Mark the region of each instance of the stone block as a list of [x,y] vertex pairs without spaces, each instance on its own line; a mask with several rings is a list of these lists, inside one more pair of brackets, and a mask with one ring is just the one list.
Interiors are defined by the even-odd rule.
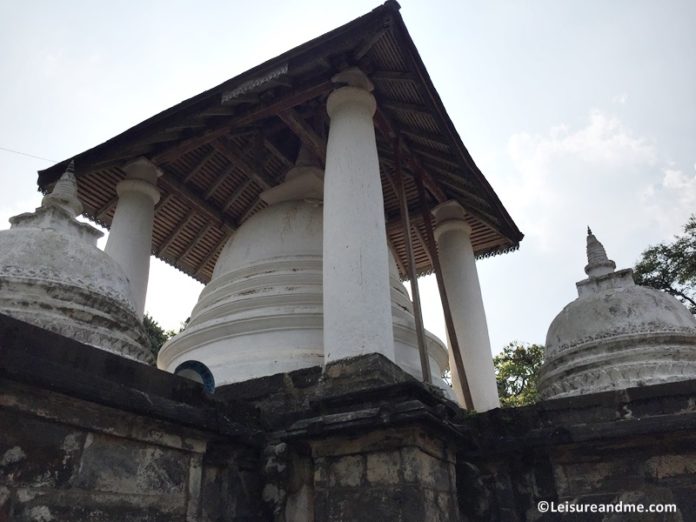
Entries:
[[317,494],[315,504],[315,520],[323,522],[334,522],[372,520],[383,522],[419,522],[430,521],[427,517],[423,491],[420,487],[413,485],[398,485],[384,488],[368,486],[363,488],[326,490]]
[[90,490],[125,494],[184,495],[187,487],[189,457],[184,453],[173,450],[166,450],[156,446],[143,445],[135,442],[107,436],[89,434],[85,444],[79,474],[73,482],[74,487]]
[[682,477],[688,482],[685,485],[692,483],[696,474],[696,454],[692,453],[676,454],[660,455],[649,458],[646,462],[647,471],[649,475],[659,481],[666,478],[675,479]]
[[329,487],[359,487],[363,482],[365,474],[365,458],[361,455],[356,456],[345,456],[337,459],[330,464],[329,471]]
[[370,484],[397,484],[400,480],[400,472],[401,468],[400,455],[399,451],[393,451],[389,452],[373,453],[367,455],[367,479]]
[[0,426],[12,428],[10,429],[0,429],[0,483],[9,486],[24,486],[62,488],[68,487],[79,466],[80,454],[86,434],[69,426],[48,422],[6,410],[0,410]]
[[449,462],[438,459],[418,448],[410,447],[406,447],[401,450],[402,467],[404,480],[407,482],[415,482],[439,491],[450,491],[453,487],[450,481],[450,469]]

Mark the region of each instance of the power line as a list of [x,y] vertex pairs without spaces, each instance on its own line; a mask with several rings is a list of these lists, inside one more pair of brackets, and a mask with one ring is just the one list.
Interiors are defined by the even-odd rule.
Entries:
[[53,163],[57,163],[57,161],[50,159],[19,151],[3,147],[0,147],[0,150],[7,152],[32,158],[50,162]]

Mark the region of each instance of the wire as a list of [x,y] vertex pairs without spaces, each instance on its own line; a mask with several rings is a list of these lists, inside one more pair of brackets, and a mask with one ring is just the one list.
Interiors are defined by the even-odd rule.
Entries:
[[32,158],[50,162],[53,163],[57,163],[57,161],[50,159],[30,154],[15,150],[3,147],[0,147],[0,150],[7,152]]

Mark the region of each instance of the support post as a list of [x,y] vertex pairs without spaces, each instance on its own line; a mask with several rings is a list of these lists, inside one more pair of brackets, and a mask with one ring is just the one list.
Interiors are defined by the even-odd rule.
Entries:
[[484,411],[500,407],[484,307],[478,277],[474,253],[470,237],[471,228],[466,221],[466,212],[457,201],[448,201],[437,206],[433,211],[436,221],[434,233],[439,253],[443,280],[449,291],[449,302],[462,360],[465,367],[469,371],[468,380],[474,408],[478,411]]
[[158,177],[161,173],[157,167],[145,158],[139,158],[124,167],[127,176],[116,187],[119,197],[105,250],[122,268],[129,280],[137,317],[142,320],[144,312],[148,281],[154,217],[154,205],[159,201],[160,195],[156,185]]
[[339,73],[334,81],[349,84],[334,91],[328,98],[327,111],[331,120],[327,146],[324,191],[323,259],[323,319],[325,362],[371,353],[380,353],[391,360],[395,359],[384,207],[373,118],[376,107],[375,97],[370,93],[371,82],[360,71],[352,70],[349,74]]
[[420,296],[416,270],[415,259],[412,242],[410,219],[404,183],[404,178],[401,168],[400,137],[396,138],[394,146],[395,159],[396,187],[398,191],[401,219],[403,225],[406,250],[408,264],[407,266],[413,300],[413,307],[419,354],[420,358],[423,382],[432,383],[428,352],[423,322]]
[[427,204],[422,172],[416,168],[415,177],[423,220],[425,225],[427,246],[432,261],[443,309],[452,358],[455,363],[455,368],[451,368],[451,375],[458,374],[459,387],[453,379],[453,386],[456,396],[460,399],[462,408],[469,409],[474,408],[470,389],[459,346],[457,334],[455,329],[447,292],[443,277],[433,231],[432,218]]

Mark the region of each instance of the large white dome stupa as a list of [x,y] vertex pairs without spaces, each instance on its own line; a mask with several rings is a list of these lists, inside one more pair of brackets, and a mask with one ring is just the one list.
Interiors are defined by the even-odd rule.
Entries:
[[[270,205],[251,217],[239,228],[222,250],[210,282],[203,290],[184,331],[166,343],[159,353],[158,366],[171,372],[191,359],[204,363],[213,374],[217,386],[324,364],[322,293],[322,240],[323,220],[322,195],[323,191],[322,170],[312,166],[296,166],[288,174],[284,183],[265,192],[261,197]],[[412,304],[399,278],[395,262],[390,258],[390,278],[396,364],[420,379],[421,373]],[[433,383],[450,390],[440,375],[448,366],[447,350],[439,339],[431,334],[426,334]]]

